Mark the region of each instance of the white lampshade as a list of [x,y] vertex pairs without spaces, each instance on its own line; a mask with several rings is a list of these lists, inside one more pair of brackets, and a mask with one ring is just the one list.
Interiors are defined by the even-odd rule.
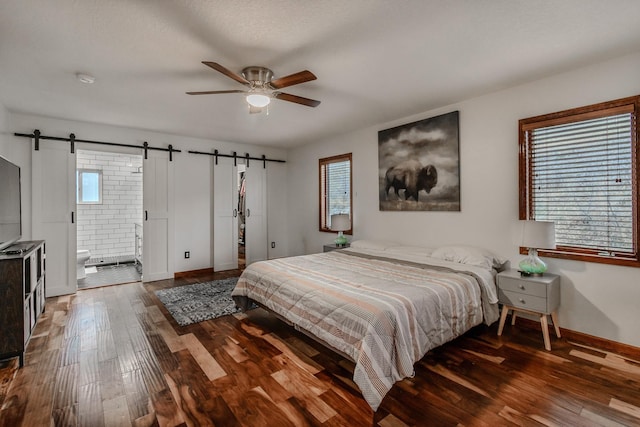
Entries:
[[252,93],[246,96],[246,101],[252,106],[261,108],[267,106],[270,102],[270,97],[264,94],[260,93]]
[[348,231],[351,227],[349,216],[348,214],[336,214],[331,216],[331,224],[330,226],[332,231]]
[[555,227],[554,222],[544,221],[526,220],[524,221],[520,221],[521,227],[521,234],[520,245],[525,248],[544,249],[555,249],[556,245],[555,236]]

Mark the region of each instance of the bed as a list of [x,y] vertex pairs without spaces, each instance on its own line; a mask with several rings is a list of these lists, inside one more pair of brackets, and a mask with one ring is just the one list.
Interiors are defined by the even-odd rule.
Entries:
[[244,270],[232,294],[237,305],[244,310],[256,303],[355,362],[354,380],[374,412],[395,382],[414,375],[413,365],[431,349],[453,339],[482,322],[490,324],[498,319],[497,293],[495,283],[496,270],[505,264],[504,260],[484,249],[462,246],[450,246],[434,249],[404,246],[390,242],[357,241],[349,249],[252,263]]

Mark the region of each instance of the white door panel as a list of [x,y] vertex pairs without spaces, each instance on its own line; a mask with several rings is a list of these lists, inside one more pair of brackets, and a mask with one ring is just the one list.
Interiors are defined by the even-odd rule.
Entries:
[[169,160],[167,152],[149,151],[148,158],[143,161],[143,257],[143,282],[172,278],[174,273],[174,259],[172,255],[173,238],[173,164]]
[[255,162],[247,168],[245,173],[246,185],[246,261],[247,265],[254,262],[268,259],[267,213],[266,170],[260,162]]
[[32,150],[32,236],[34,240],[46,240],[47,264],[46,293],[47,297],[74,293],[77,289],[76,266],[76,237],[75,214],[76,209],[75,190],[75,154],[70,153],[69,145],[60,142],[41,140],[39,144],[39,151]]
[[238,173],[231,159],[220,158],[217,165],[213,165],[213,221],[214,225],[213,230],[213,265],[214,271],[222,271],[238,268]]

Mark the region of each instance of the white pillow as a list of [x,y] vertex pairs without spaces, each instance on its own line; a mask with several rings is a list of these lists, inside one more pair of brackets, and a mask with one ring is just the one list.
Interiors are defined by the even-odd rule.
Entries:
[[430,248],[415,246],[393,246],[386,249],[387,252],[391,252],[405,255],[421,255],[430,256],[434,249]]
[[352,242],[350,246],[353,248],[357,248],[369,250],[376,250],[383,251],[390,247],[399,246],[398,243],[388,241],[378,240],[366,240],[357,240]]
[[454,246],[445,246],[438,248],[432,252],[431,257],[448,261],[460,263],[477,266],[490,270],[493,268],[500,269],[507,261],[507,259],[501,257],[486,249],[472,246],[458,245]]

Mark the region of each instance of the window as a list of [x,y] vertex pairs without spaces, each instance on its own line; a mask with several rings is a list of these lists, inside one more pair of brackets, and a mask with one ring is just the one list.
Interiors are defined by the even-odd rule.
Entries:
[[638,134],[637,117],[640,101],[639,96],[526,119],[520,120],[520,219],[555,221],[557,250],[539,251],[546,256],[640,267],[638,247],[638,186],[639,182],[638,159]]
[[352,234],[352,212],[351,208],[352,204],[351,189],[352,185],[351,172],[352,155],[350,153],[332,157],[319,159],[320,201],[320,231],[331,232],[331,215],[338,214],[350,214],[351,226],[349,230],[344,232],[346,234]]
[[76,181],[77,187],[76,191],[78,204],[102,204],[102,170],[78,169],[76,172]]

